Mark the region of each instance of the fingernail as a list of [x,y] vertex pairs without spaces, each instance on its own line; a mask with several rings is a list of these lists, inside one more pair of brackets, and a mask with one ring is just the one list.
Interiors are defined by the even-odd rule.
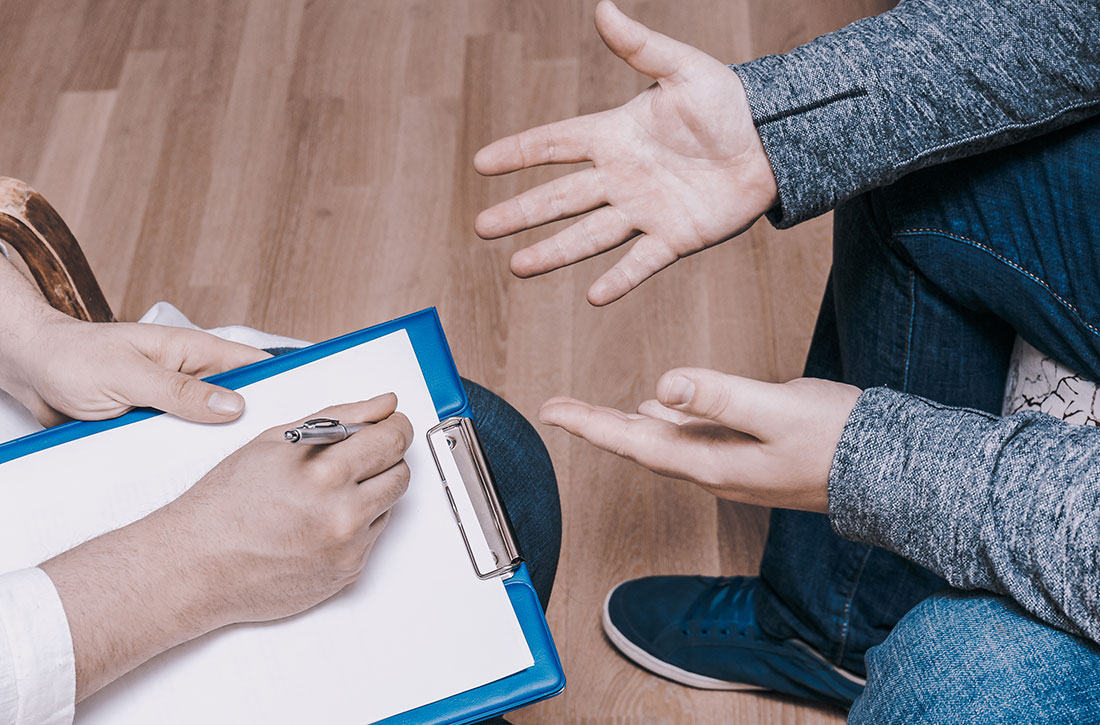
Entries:
[[208,408],[213,412],[220,415],[232,415],[240,413],[243,409],[244,405],[244,401],[242,397],[234,393],[217,391],[209,396],[207,403]]
[[689,379],[677,375],[672,378],[666,390],[664,403],[668,405],[680,405],[688,403],[693,397],[695,390],[695,384]]

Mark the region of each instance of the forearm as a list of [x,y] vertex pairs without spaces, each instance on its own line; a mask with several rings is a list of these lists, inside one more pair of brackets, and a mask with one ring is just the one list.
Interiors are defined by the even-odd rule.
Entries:
[[131,525],[99,537],[41,564],[58,590],[69,624],[76,666],[76,698],[78,702],[159,653],[225,624],[217,619],[209,579],[215,569],[211,559],[200,552],[201,541],[167,507]]
[[1100,428],[1070,426],[1040,413],[1024,413],[1002,418],[968,410],[947,407],[882,388],[865,391],[850,416],[834,458],[829,485],[829,509],[834,528],[845,537],[882,546],[932,570],[959,588],[986,589],[1010,596],[1032,614],[1054,626],[1100,641]]
[[768,213],[772,222],[783,228],[817,215],[864,191],[887,184],[916,169],[1003,146],[1059,128],[1100,112],[1100,4],[1092,0],[905,0],[893,11],[859,21],[782,55],[768,56],[734,67],[745,86],[754,119],[777,179],[780,203]]

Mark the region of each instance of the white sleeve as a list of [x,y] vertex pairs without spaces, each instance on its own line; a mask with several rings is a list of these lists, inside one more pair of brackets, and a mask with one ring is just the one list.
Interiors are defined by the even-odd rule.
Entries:
[[70,725],[74,716],[75,690],[75,663],[69,625],[59,595],[47,574],[37,567],[0,575],[0,723],[16,725]]

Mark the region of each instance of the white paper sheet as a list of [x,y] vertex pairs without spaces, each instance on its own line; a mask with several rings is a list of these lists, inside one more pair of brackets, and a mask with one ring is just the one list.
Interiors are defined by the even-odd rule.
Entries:
[[228,426],[204,426],[162,416],[84,438],[0,465],[0,573],[33,565],[98,534],[132,522],[181,494],[220,460],[264,429],[308,415],[328,405],[358,400],[394,390],[417,435],[405,459],[413,472],[410,486],[377,543],[360,580],[332,600],[301,615],[274,623],[228,627],[163,654],[77,706],[78,725],[222,722],[364,724],[495,681],[533,665],[533,659],[500,580],[477,580],[442,488],[424,434],[439,421],[407,334],[400,331],[240,389],[248,404],[243,418]]

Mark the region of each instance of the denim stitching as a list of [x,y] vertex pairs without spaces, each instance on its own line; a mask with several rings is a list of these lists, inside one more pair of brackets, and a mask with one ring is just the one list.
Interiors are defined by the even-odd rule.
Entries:
[[937,234],[950,239],[971,245],[984,251],[1041,286],[1062,305],[1072,312],[1078,321],[1096,335],[1100,337],[1100,329],[1091,324],[1084,319],[1078,309],[1058,294],[1042,279],[985,245],[974,240],[939,229],[926,228],[908,229],[895,232],[895,236],[916,235],[923,233]]
[[910,269],[909,274],[910,311],[909,326],[907,334],[907,341],[903,381],[903,392],[908,392],[908,383],[912,349],[913,349],[913,338],[916,306],[915,293],[915,272]]
[[900,161],[894,168],[905,168],[939,152],[951,150],[968,143],[989,140],[995,136],[1006,132],[1020,130],[1028,130],[1040,127],[1061,117],[1083,109],[1089,109],[1097,104],[1096,99],[1087,99],[1064,107],[1043,117],[1026,122],[1001,124],[987,131],[969,134],[959,135],[946,140],[934,146],[920,151]]
[[873,547],[866,546],[865,552],[861,560],[845,602],[842,625],[839,641],[835,664],[841,667],[847,642],[846,638],[849,630],[850,610],[864,569]]

